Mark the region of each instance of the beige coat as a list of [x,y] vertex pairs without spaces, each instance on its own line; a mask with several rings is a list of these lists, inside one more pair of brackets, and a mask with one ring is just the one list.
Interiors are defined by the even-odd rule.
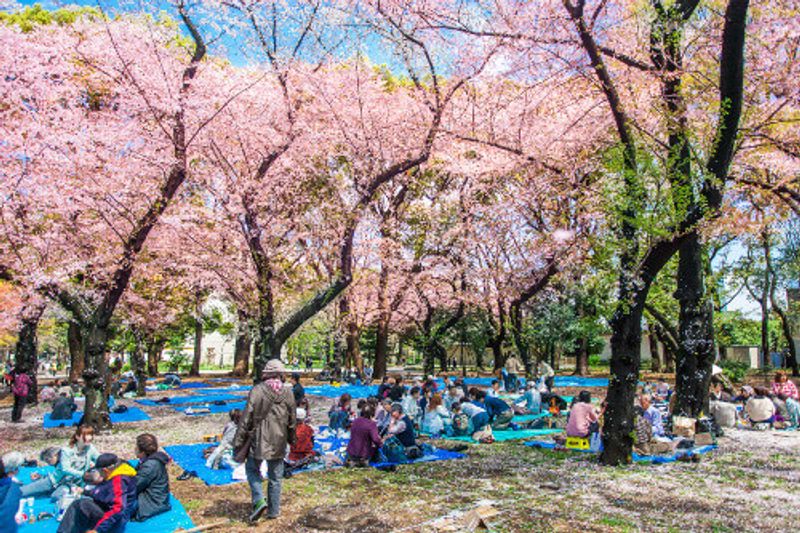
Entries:
[[250,452],[250,456],[257,460],[275,460],[284,458],[288,444],[292,444],[295,439],[296,413],[296,406],[291,388],[286,386],[276,393],[267,384],[262,382],[251,390],[234,439],[234,449],[240,448],[249,432],[254,431]]

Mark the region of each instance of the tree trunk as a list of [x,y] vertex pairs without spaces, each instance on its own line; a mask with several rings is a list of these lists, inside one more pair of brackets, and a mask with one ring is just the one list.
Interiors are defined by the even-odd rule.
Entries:
[[492,350],[493,357],[494,361],[493,366],[493,370],[497,370],[503,367],[504,363],[504,360],[502,348],[502,339],[496,338],[491,341],[489,345]]
[[159,374],[159,364],[164,347],[166,343],[166,340],[159,337],[148,339],[147,346],[147,369],[149,377],[157,377]]
[[715,358],[715,349],[713,339],[713,319],[711,302],[706,298],[702,247],[697,233],[692,233],[690,238],[680,247],[676,297],[680,304],[679,331],[680,341],[676,372],[676,404],[673,412],[684,416],[695,417],[708,412],[708,394],[712,368]]
[[37,330],[42,315],[46,307],[46,303],[38,302],[26,303],[21,312],[21,323],[15,348],[15,367],[20,368],[25,368],[32,381],[27,401],[32,404],[38,403],[38,388],[37,369],[38,365],[37,346]]
[[389,338],[389,324],[383,321],[379,321],[376,330],[376,346],[374,366],[374,380],[380,380],[386,375],[387,369],[388,350]]
[[655,334],[651,332],[648,336],[651,356],[651,371],[654,373],[660,373],[662,369],[662,358],[659,343],[657,339]]
[[108,368],[106,360],[106,352],[109,335],[108,328],[95,325],[90,325],[82,331],[86,358],[83,376],[84,382],[85,406],[84,415],[81,423],[92,426],[98,430],[110,428],[111,424],[108,408]]
[[194,349],[192,365],[189,375],[192,376],[200,376],[200,367],[202,355],[203,321],[202,323],[202,300],[198,297],[196,305],[194,323]]
[[85,357],[80,326],[75,321],[70,321],[68,324],[67,336],[68,346],[70,357],[70,367],[68,375],[68,379],[70,383],[77,383],[80,379],[85,367]]
[[634,431],[634,404],[640,369],[641,323],[644,297],[640,295],[633,304],[620,302],[611,321],[612,333],[611,342],[612,354],[610,362],[611,377],[606,397],[607,405],[604,417],[604,421],[602,462],[607,465],[626,464],[630,462]]
[[245,328],[239,332],[236,338],[235,343],[233,376],[239,377],[243,377],[248,374],[252,340],[249,331]]
[[511,328],[513,340],[524,366],[526,376],[532,375],[533,367],[530,356],[530,347],[523,330],[523,312],[520,305],[512,305],[510,312]]
[[589,363],[588,340],[585,336],[580,339],[576,354],[576,364],[575,375],[580,376],[587,376],[589,373]]
[[137,338],[135,344],[133,352],[131,354],[131,367],[137,382],[136,396],[141,397],[146,397],[146,383],[147,377],[145,355],[145,344],[143,339]]
[[761,363],[763,367],[769,364],[769,339],[768,335],[769,317],[769,304],[768,299],[770,280],[771,277],[768,271],[765,271],[764,282],[763,280],[764,285],[761,296],[759,300],[761,311]]

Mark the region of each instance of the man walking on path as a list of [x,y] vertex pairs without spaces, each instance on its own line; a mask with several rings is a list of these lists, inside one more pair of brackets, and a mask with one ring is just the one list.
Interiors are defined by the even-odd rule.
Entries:
[[[246,473],[251,492],[253,511],[250,517],[250,522],[255,522],[268,510],[267,517],[273,519],[278,517],[280,510],[281,485],[284,472],[284,461],[287,445],[295,443],[296,409],[292,388],[283,383],[284,365],[276,358],[266,364],[262,376],[262,381],[251,390],[234,439],[234,449],[239,460],[245,452],[247,457],[245,464]],[[267,499],[264,498],[263,485],[260,469],[262,461],[267,461],[268,478]]]

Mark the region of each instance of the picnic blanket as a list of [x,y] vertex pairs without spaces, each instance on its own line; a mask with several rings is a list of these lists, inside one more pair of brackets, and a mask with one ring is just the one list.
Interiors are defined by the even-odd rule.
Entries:
[[[149,415],[140,409],[135,407],[129,407],[126,412],[118,413],[110,412],[110,419],[112,424],[138,422],[146,421],[151,419]],[[53,428],[74,426],[78,424],[83,415],[83,411],[75,411],[71,419],[61,420],[54,420],[50,418],[50,412],[44,415],[43,428]]]
[[164,391],[184,389],[188,390],[192,389],[196,389],[209,388],[214,386],[208,383],[200,382],[188,382],[184,383],[177,387],[166,387],[162,384],[147,386],[146,390],[150,392],[159,391]]
[[[496,442],[501,442],[513,440],[520,440],[535,437],[555,434],[563,432],[563,429],[525,429],[515,430],[509,429],[507,430],[493,430],[493,435]],[[461,441],[461,442],[476,443],[469,434],[464,436],[460,436],[440,437],[446,440]]]
[[328,397],[329,398],[337,398],[347,392],[353,398],[358,399],[376,395],[378,390],[378,386],[339,385],[341,386],[324,385],[316,386],[309,386],[304,388],[307,395]]
[[243,395],[238,395],[222,393],[220,394],[200,394],[189,396],[178,396],[169,398],[169,402],[164,403],[149,399],[139,399],[135,401],[141,405],[152,406],[167,406],[186,405],[206,403],[212,403],[216,401],[222,401],[241,400]]
[[533,422],[540,419],[548,418],[552,416],[549,412],[541,412],[543,413],[533,414],[516,415],[512,418],[511,422],[517,424],[523,424]]
[[[171,533],[178,529],[189,529],[194,527],[193,521],[189,516],[180,501],[170,495],[171,510],[151,518],[144,522],[129,522],[126,527],[126,533]],[[54,533],[57,529],[59,524],[54,517],[33,523],[25,523],[20,525],[19,529],[20,533]],[[47,512],[57,516],[57,505],[47,497],[38,497],[34,499],[33,510],[37,516],[43,512]],[[20,482],[27,483],[31,481],[30,475],[34,472],[44,473],[53,467],[27,468],[21,468],[17,478]]]
[[236,385],[232,385],[225,387],[217,387],[204,389],[199,393],[195,394],[233,394],[246,395],[253,388],[252,386]]
[[[632,456],[633,461],[655,464],[662,464],[676,462],[682,457],[688,457],[707,453],[717,448],[717,445],[707,445],[688,449],[679,449],[670,455],[660,455],[648,456],[640,455],[634,452]],[[595,454],[596,452],[586,449],[563,448],[563,447],[556,448],[556,443],[540,441],[531,441],[524,443],[524,445],[544,449],[557,449],[560,451]]]
[[[244,409],[247,401],[238,401],[236,402],[232,402],[221,405],[208,404],[175,406],[173,409],[190,416],[203,416],[213,414],[229,413],[232,409]],[[208,409],[208,412],[192,412],[198,409]]]
[[[202,450],[215,445],[207,443],[195,444],[167,446],[165,450],[179,466],[185,470],[196,473],[198,477],[210,486],[224,485],[241,482],[241,479],[234,479],[234,469],[224,469],[216,470],[206,467]],[[345,458],[345,452],[350,436],[337,437],[335,433],[323,432],[319,436],[315,436],[314,449],[321,454],[334,454],[343,462]],[[402,463],[407,464],[450,460],[464,458],[464,454],[437,448],[419,458]],[[300,472],[324,469],[319,462],[301,470],[295,470],[295,474]],[[400,465],[400,463],[379,462],[370,464],[374,467],[381,468]],[[338,468],[338,465],[330,468]]]

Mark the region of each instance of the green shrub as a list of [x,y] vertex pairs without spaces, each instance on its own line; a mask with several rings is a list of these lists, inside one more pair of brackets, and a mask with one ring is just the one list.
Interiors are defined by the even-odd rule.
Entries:
[[590,367],[607,366],[608,366],[608,361],[603,361],[600,356],[601,355],[590,355],[588,359],[588,363]]
[[733,382],[742,382],[745,378],[750,367],[748,363],[737,361],[727,360],[719,361],[719,366],[723,369],[723,373]]

